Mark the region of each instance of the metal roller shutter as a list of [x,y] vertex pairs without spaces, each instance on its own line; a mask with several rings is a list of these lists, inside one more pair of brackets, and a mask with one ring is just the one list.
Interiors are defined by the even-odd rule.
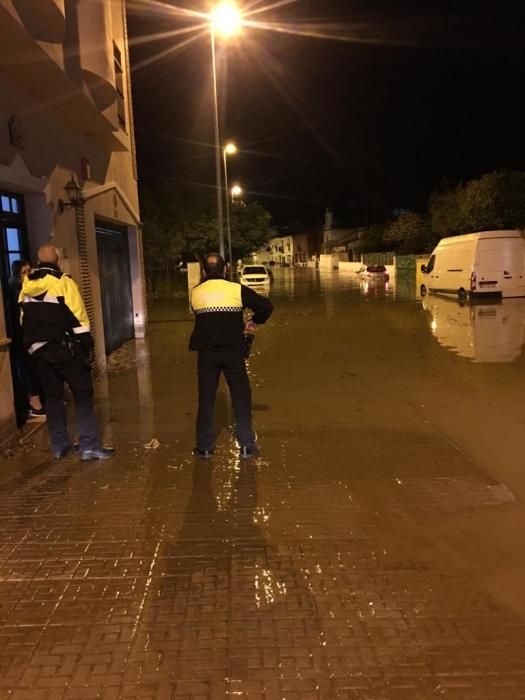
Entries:
[[96,226],[97,245],[100,279],[106,351],[109,354],[134,336],[133,309],[129,254],[127,228],[97,221]]

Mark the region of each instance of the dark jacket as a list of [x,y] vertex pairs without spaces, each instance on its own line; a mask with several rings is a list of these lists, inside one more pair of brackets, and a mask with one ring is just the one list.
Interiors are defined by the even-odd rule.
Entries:
[[89,319],[78,287],[69,275],[64,274],[57,266],[49,264],[40,264],[38,268],[27,276],[24,280],[20,297],[23,312],[22,321],[24,345],[29,348],[35,343],[55,341],[62,341],[67,334],[79,336],[90,333]]
[[250,309],[254,314],[252,321],[258,325],[264,324],[273,312],[273,303],[267,298],[258,294],[248,287],[222,279],[213,278],[203,282],[192,290],[191,299],[191,307],[196,316],[194,329],[190,341],[190,350],[195,351],[207,350],[214,351],[234,351],[244,353],[245,347],[243,336],[245,325],[243,313],[244,309]]

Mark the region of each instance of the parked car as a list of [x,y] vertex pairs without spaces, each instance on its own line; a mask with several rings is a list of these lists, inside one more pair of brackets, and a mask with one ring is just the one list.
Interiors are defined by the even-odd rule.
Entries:
[[362,279],[367,280],[372,280],[385,282],[389,281],[389,273],[384,265],[373,265],[369,266],[363,266],[357,273]]
[[270,276],[266,267],[262,265],[247,265],[242,268],[240,279],[240,283],[246,286],[254,288],[255,287],[263,287],[268,288],[270,285]]
[[436,293],[456,295],[462,301],[466,301],[468,297],[493,295],[501,297],[525,297],[525,242],[521,231],[487,231],[446,238],[442,239],[433,252],[428,264],[421,267],[423,281],[420,292],[424,296],[428,291]]

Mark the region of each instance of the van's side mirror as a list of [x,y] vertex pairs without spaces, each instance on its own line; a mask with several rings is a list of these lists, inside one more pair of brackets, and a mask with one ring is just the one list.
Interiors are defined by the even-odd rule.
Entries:
[[423,273],[427,273],[427,266],[423,264],[421,267],[421,272]]

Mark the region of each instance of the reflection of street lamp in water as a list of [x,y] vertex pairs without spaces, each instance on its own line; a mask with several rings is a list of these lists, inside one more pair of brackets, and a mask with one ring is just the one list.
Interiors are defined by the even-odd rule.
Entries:
[[232,2],[222,2],[213,9],[209,15],[212,55],[214,121],[216,164],[217,209],[218,223],[219,253],[225,258],[224,243],[224,232],[221,167],[221,152],[217,79],[216,36],[227,39],[239,33],[243,25],[242,15],[236,4]]

